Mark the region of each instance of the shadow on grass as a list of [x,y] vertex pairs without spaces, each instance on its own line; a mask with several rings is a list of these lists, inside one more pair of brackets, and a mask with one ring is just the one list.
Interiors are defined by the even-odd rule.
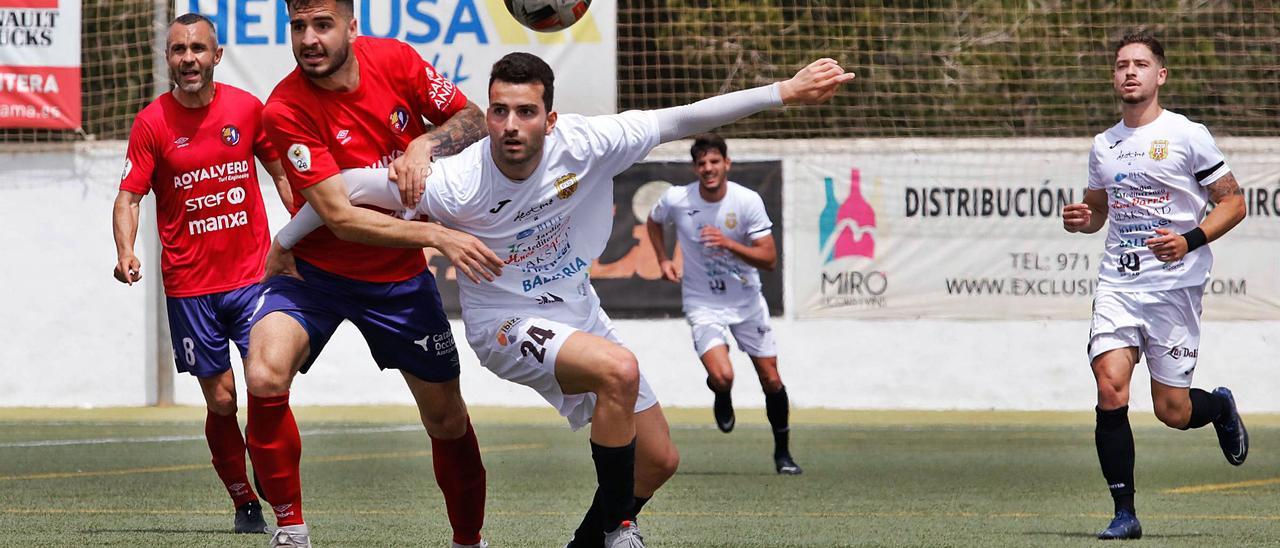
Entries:
[[[1073,531],[1030,531],[1022,534],[1030,536],[1057,537],[1071,539],[1087,539],[1094,540],[1097,538],[1096,533]],[[1201,533],[1161,534],[1154,534],[1144,533],[1142,539],[1183,539],[1205,537],[1211,536]]]

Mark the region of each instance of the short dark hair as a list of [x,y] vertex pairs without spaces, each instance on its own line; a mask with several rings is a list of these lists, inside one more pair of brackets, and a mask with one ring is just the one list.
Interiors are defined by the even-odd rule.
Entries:
[[491,71],[489,85],[490,89],[496,80],[516,84],[539,82],[543,85],[544,89],[542,97],[545,108],[548,112],[552,110],[554,91],[554,72],[547,63],[535,55],[523,52],[515,52],[506,55],[494,64]]
[[696,163],[700,157],[706,154],[712,150],[718,151],[722,157],[727,158],[727,146],[723,138],[717,134],[713,133],[705,133],[696,136],[694,142],[690,150],[693,161]]
[[1143,29],[1138,29],[1125,32],[1116,44],[1113,52],[1118,55],[1120,49],[1131,44],[1139,43],[1148,47],[1161,66],[1166,66],[1165,50],[1161,42],[1149,30]]
[[[295,12],[299,9],[325,3],[327,0],[287,0],[288,12]],[[333,0],[341,12],[350,18],[354,18],[354,0]]]
[[208,25],[211,31],[213,38],[215,50],[218,45],[218,36],[216,27],[213,21],[207,17],[201,14],[192,12],[193,13],[187,13],[177,17],[170,23],[170,27],[179,24],[186,26],[194,25],[201,22]]

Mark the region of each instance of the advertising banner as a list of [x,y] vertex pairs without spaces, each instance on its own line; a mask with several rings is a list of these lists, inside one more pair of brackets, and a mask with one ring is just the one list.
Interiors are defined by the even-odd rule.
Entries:
[[74,0],[0,0],[0,127],[25,128],[74,129],[81,126],[80,52],[81,4]]
[[[663,280],[645,228],[649,210],[669,186],[690,183],[694,177],[689,162],[643,162],[616,176],[614,183],[614,222],[610,237],[602,256],[591,265],[592,283],[601,298],[603,308],[614,318],[681,317],[681,290],[678,284]],[[782,203],[782,166],[780,161],[733,162],[730,179],[761,194],[767,213],[774,224],[773,233],[779,256],[778,267],[772,272],[759,272],[763,291],[772,316],[783,313],[782,265],[784,261]],[[435,274],[444,307],[451,314],[460,311],[455,270],[449,260],[429,247],[426,251],[431,270]],[[676,237],[672,228],[668,226],[665,236],[669,255],[679,261],[682,256],[675,248]]]
[[[577,24],[562,32],[538,33],[520,26],[508,13],[502,0],[462,0],[442,2],[423,0],[355,0],[355,14],[360,35],[395,38],[410,44],[438,71],[458,85],[469,98],[483,109],[487,106],[487,81],[492,64],[509,52],[524,51],[541,56],[555,71],[557,85],[553,106],[557,111],[587,114],[614,114],[616,91],[616,4],[609,0],[596,0]],[[290,44],[289,14],[284,0],[175,0],[175,13],[199,12],[215,22],[220,44],[226,49],[214,79],[245,89],[265,101],[276,84],[296,66]]]
[[[1084,200],[1089,140],[1024,139],[1020,140],[851,140],[840,154],[800,156],[788,164],[787,183],[793,218],[792,283],[799,318],[1088,319],[1107,229],[1091,235],[1065,233],[1060,214],[1065,204]],[[1220,143],[1245,194],[1250,217],[1211,247],[1214,257],[1212,278],[1205,288],[1205,317],[1216,319],[1280,319],[1280,151],[1237,149]]]

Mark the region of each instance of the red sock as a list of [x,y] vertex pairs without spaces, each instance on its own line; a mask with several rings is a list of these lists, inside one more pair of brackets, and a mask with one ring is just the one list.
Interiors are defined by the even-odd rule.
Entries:
[[481,458],[476,436],[468,418],[466,433],[458,439],[446,440],[431,437],[433,464],[436,481],[444,496],[448,515],[453,531],[453,541],[464,546],[481,542],[481,529],[483,525],[486,490],[486,474]]
[[262,397],[248,396],[248,419],[246,431],[246,439],[257,477],[261,485],[263,498],[271,504],[276,516],[278,526],[298,525],[303,523],[300,472],[301,442],[298,428],[288,403],[289,396],[288,392],[278,396]]
[[246,471],[245,444],[235,414],[224,416],[208,411],[205,426],[205,435],[212,457],[212,465],[225,486],[236,507],[258,499],[250,486]]

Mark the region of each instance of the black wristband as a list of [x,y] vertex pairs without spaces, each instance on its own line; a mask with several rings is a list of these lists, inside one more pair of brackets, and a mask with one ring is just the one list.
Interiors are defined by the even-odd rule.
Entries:
[[1194,250],[1207,244],[1207,238],[1201,227],[1197,227],[1187,232],[1182,234],[1187,243],[1187,252],[1189,253]]

